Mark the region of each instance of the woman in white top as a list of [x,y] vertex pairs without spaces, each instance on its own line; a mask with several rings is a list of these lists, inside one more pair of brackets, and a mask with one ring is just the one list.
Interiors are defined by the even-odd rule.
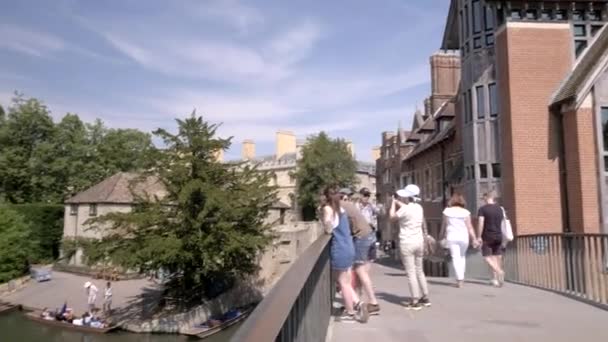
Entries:
[[450,251],[453,266],[457,281],[458,287],[462,287],[464,283],[466,264],[466,253],[469,246],[469,242],[473,240],[473,245],[476,249],[477,245],[476,236],[471,221],[471,214],[466,208],[466,203],[464,197],[460,194],[455,193],[451,198],[446,209],[443,212],[443,219],[440,237],[447,242],[447,246]]

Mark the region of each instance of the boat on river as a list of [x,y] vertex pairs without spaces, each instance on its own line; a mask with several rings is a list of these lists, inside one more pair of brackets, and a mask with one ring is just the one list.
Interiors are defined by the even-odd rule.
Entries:
[[0,314],[3,314],[8,313],[14,311],[18,309],[19,308],[15,305],[9,304],[11,303],[0,302]]
[[79,326],[65,321],[49,320],[40,317],[40,312],[28,312],[24,315],[29,319],[45,325],[51,326],[74,331],[87,333],[104,334],[118,329],[120,326],[115,325],[104,328],[96,328],[88,326]]
[[186,330],[182,330],[181,333],[185,335],[194,336],[202,339],[209,337],[218,333],[244,320],[253,310],[255,306],[251,305],[246,307],[230,310],[217,319],[210,319],[205,323],[197,325]]

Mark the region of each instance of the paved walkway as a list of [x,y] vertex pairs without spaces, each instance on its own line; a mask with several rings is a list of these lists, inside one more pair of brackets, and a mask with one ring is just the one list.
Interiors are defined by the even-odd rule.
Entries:
[[330,329],[331,341],[340,342],[389,341],[426,342],[464,341],[469,342],[484,341],[499,342],[503,341],[600,342],[608,341],[608,312],[580,302],[553,293],[517,285],[507,284],[502,288],[493,288],[480,281],[467,283],[462,289],[455,288],[449,278],[431,279],[430,296],[433,307],[416,312],[406,311],[402,304],[407,298],[409,292],[404,271],[400,268],[375,264],[373,268],[372,274],[382,311],[380,316],[372,316],[368,324],[332,322]]
[[[97,279],[93,279],[68,273],[53,271],[53,280],[39,283],[31,280],[26,287],[9,295],[2,297],[2,300],[15,304],[23,305],[28,307],[41,308],[46,307],[53,309],[61,307],[66,300],[69,307],[73,308],[78,315],[87,310],[87,297],[83,286],[86,281],[91,281],[99,289],[96,306],[101,308],[103,301],[103,292],[105,288],[106,281]],[[137,296],[154,288],[153,283],[142,279],[136,280],[125,280],[112,283],[113,291],[113,308],[121,308],[137,301]]]

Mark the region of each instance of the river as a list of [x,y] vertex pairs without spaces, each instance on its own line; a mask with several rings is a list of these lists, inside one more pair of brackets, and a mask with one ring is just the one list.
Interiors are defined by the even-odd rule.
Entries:
[[[51,327],[29,320],[22,315],[19,311],[0,315],[0,341],[5,342],[128,342],[173,342],[194,341],[199,339],[186,337],[182,335],[160,334],[137,334],[121,331],[104,334],[89,334],[71,331],[66,329]],[[201,341],[210,342],[227,342],[236,331],[240,325],[238,324],[222,332]]]

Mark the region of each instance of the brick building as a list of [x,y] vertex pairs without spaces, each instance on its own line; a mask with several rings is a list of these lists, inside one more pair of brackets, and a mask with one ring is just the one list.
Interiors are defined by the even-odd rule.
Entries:
[[[425,103],[426,112],[422,126],[415,117],[415,127],[406,139],[416,144],[402,160],[402,177],[421,186],[429,223],[437,219],[445,197],[456,188],[466,196],[470,210],[474,213],[481,204],[482,194],[490,190],[497,190],[501,201],[507,210],[518,234],[571,231],[582,232],[608,232],[608,186],[606,181],[608,157],[608,133],[603,133],[608,121],[608,74],[606,70],[608,47],[608,30],[603,28],[608,16],[608,4],[604,1],[536,1],[452,0],[440,52],[431,57],[432,95]],[[457,85],[444,80],[456,80],[444,66],[458,57],[461,62]]]

